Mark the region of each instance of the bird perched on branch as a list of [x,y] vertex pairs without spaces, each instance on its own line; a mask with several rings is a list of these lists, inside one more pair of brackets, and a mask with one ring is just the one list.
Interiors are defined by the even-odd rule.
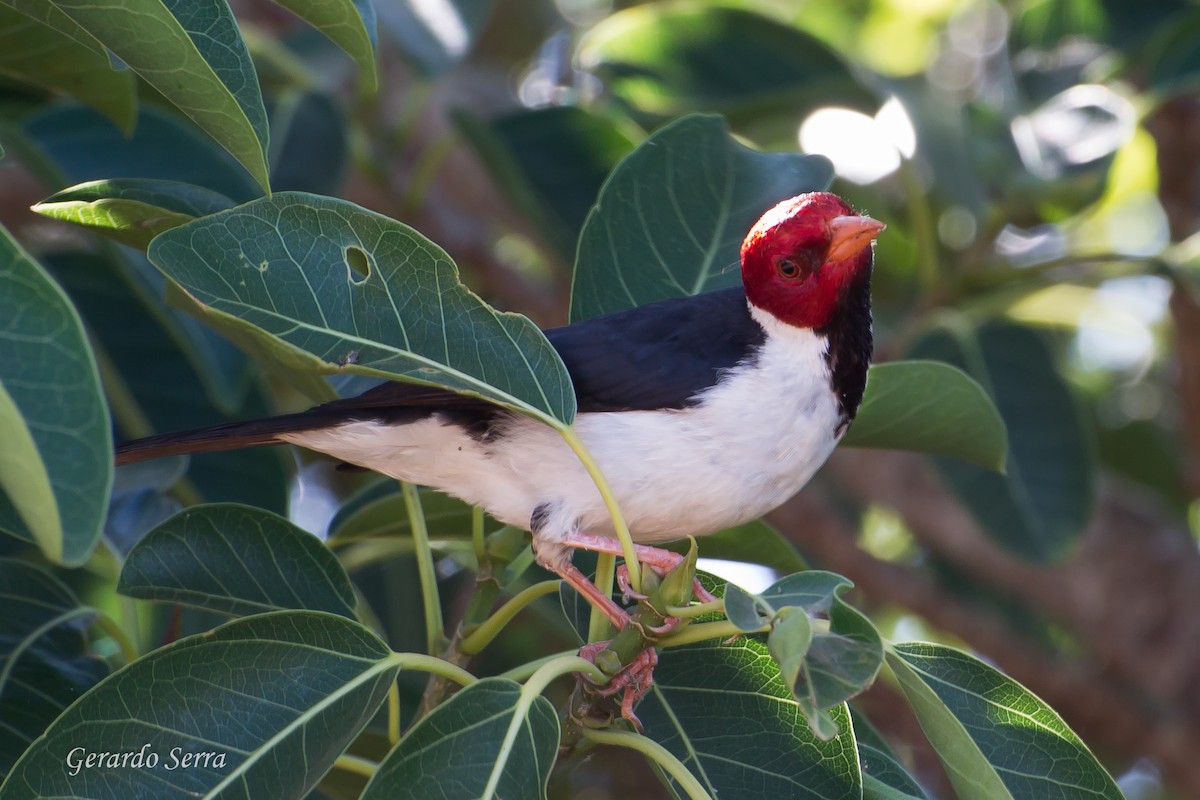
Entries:
[[[741,248],[742,287],[663,301],[545,331],[570,373],[579,405],[574,428],[605,476],[635,541],[649,545],[709,533],[756,518],[784,502],[804,485],[827,458],[854,417],[863,394],[872,347],[870,296],[873,240],[884,226],[829,193],[807,193],[777,204],[751,228]],[[481,507],[500,521],[532,531],[537,558],[598,603],[612,605],[569,561],[572,546],[619,553],[609,512],[595,483],[563,438],[547,425],[478,399],[423,385],[393,382],[298,413],[140,439],[118,447],[117,464],[170,455],[288,442],[398,479],[437,489]],[[677,556],[653,548],[638,548],[643,561],[666,569]]]

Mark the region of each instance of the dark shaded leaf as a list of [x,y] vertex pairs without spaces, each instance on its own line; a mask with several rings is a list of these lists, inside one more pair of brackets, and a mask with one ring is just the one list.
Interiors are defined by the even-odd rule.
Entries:
[[[362,800],[427,800],[432,797],[453,800],[487,797],[508,800],[544,800],[549,773],[555,762],[559,740],[559,720],[552,703],[539,695],[524,707],[520,683],[491,677],[466,687],[419,722],[387,757],[362,796]],[[505,740],[516,714],[523,714],[516,737],[506,749]]]
[[[157,650],[107,678],[67,710],[17,763],[1,791],[7,800],[51,796],[89,797],[95,800],[169,799],[202,796],[213,798],[301,798],[312,788],[375,713],[399,671],[388,648],[365,627],[341,617],[317,612],[282,612],[241,619]],[[154,753],[158,759],[152,766],[83,769],[71,776],[68,756],[91,753]],[[200,764],[182,765],[183,755],[210,753]]]
[[1047,344],[1031,328],[997,322],[980,328],[977,333],[958,328],[937,328],[914,344],[913,355],[951,362],[968,372],[989,392],[1007,425],[1009,453],[1006,476],[959,461],[935,460],[940,472],[985,529],[999,543],[1025,558],[1043,561],[1061,557],[1082,532],[1091,515],[1095,490],[1095,456],[1073,395],[1053,362]]
[[98,113],[79,105],[59,105],[45,109],[24,121],[24,127],[30,137],[64,175],[66,184],[75,184],[114,177],[162,179],[201,186],[237,201],[248,200],[262,193],[249,174],[230,155],[176,116],[159,109],[142,106],[133,133],[129,137]]
[[303,609],[332,612],[353,619],[356,600],[349,579],[333,554],[316,537],[300,529],[283,518],[260,509],[232,504],[214,504],[189,507],[156,527],[136,545],[125,560],[117,591],[133,597],[190,605],[239,616],[276,610]]
[[0,528],[37,543],[47,559],[58,564],[79,565],[88,559],[101,533],[112,480],[112,438],[97,368],[79,316],[61,289],[23,249],[0,227],[0,442],[0,509]]
[[108,674],[108,665],[90,652],[83,630],[96,615],[96,610],[82,605],[70,589],[46,572],[19,561],[0,558],[0,604],[5,610],[0,616],[0,721],[0,775],[7,774],[21,754],[71,702]]
[[489,121],[461,109],[452,117],[457,127],[484,162],[494,180],[526,218],[534,221],[548,241],[566,258],[573,258],[583,224],[607,176],[621,159],[644,137],[641,131],[621,117],[591,112],[576,106],[560,106],[518,111]]
[[672,297],[687,296],[736,285],[740,282],[739,249],[747,232],[760,215],[779,201],[803,192],[825,189],[833,176],[827,159],[793,153],[761,153],[747,149],[730,136],[725,121],[719,117],[693,115],[664,126],[621,161],[601,190],[599,200],[585,222],[578,249],[571,300],[571,319],[579,320]]
[[377,42],[375,10],[370,0],[275,0],[281,5],[287,8],[325,35],[342,49],[354,60],[364,87],[367,91],[375,92],[378,81],[375,61]]

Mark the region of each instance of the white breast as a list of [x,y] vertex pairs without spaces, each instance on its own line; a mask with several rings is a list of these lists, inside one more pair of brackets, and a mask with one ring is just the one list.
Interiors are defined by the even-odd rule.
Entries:
[[[694,406],[683,410],[582,413],[574,426],[605,474],[635,539],[649,544],[709,533],[758,517],[791,497],[808,481],[836,446],[840,414],[825,358],[826,340],[807,330],[792,328],[755,309],[755,316],[768,332],[767,340],[753,363],[735,367]],[[386,427],[374,422],[357,422],[330,429],[291,434],[280,438],[401,479],[439,489],[482,507],[503,522],[528,529],[534,509],[544,505],[549,511],[541,536],[552,542],[573,529],[610,535],[613,529],[600,495],[582,465],[554,430],[528,418],[514,418],[492,442],[477,442],[458,428],[430,419],[403,426]]]

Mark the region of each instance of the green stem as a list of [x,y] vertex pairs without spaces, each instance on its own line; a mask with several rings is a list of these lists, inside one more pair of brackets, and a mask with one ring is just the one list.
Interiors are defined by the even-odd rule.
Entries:
[[431,673],[447,679],[462,686],[468,686],[474,683],[479,679],[467,671],[438,657],[415,653],[393,653],[389,658],[390,662],[398,665],[403,669]]
[[668,750],[660,744],[644,736],[635,733],[609,729],[603,730],[586,728],[581,731],[586,739],[599,744],[624,747],[638,751],[656,763],[678,783],[691,800],[712,800],[711,796],[704,788],[692,772]]
[[[606,596],[611,596],[615,578],[616,564],[615,555],[604,553],[598,554],[594,582],[597,588]],[[593,606],[589,618],[588,642],[597,642],[610,638],[612,634],[612,626],[606,615],[598,608]]]
[[665,647],[672,647],[685,645],[713,639],[724,639],[749,633],[767,632],[770,626],[765,626],[756,631],[748,632],[740,629],[727,620],[706,623],[698,623],[689,625],[680,631],[666,636],[659,641],[659,645]]
[[551,580],[537,583],[518,593],[487,619],[481,623],[468,635],[463,638],[458,648],[463,654],[474,655],[487,647],[510,621],[525,607],[536,600],[549,594],[558,592],[561,581]]
[[610,487],[596,462],[584,443],[579,438],[574,428],[567,426],[559,429],[561,435],[580,460],[594,482],[602,497],[613,524],[617,538],[620,543],[632,588],[639,593],[642,589],[641,571],[632,537]]
[[688,606],[668,606],[667,611],[668,615],[674,617],[682,619],[691,619],[708,614],[715,613],[724,613],[725,607],[723,599],[718,599],[710,602],[697,604]]
[[356,756],[343,754],[336,759],[334,766],[338,769],[365,777],[369,779],[374,777],[381,764]]
[[581,672],[598,682],[608,681],[608,677],[593,663],[576,655],[571,655],[554,659],[542,665],[522,687],[516,704],[513,710],[513,716],[499,751],[491,775],[480,800],[493,800],[500,778],[503,774],[514,745],[533,703],[553,680],[570,673]]
[[550,662],[577,654],[577,650],[569,650],[548,655],[519,665],[496,676],[502,678],[519,682],[527,680],[542,667]]
[[442,651],[446,645],[445,633],[436,575],[426,522],[417,487],[407,482],[401,482],[402,491],[406,506],[415,547],[414,553],[417,563],[423,601],[427,640],[427,652],[431,655]]
[[389,743],[393,745],[397,744],[401,737],[401,711],[399,689],[398,685],[394,680],[389,688],[387,699],[387,734]]

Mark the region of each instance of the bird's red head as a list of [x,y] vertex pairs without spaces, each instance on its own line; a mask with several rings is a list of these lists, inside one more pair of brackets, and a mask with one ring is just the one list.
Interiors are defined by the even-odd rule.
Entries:
[[796,327],[821,328],[829,322],[839,302],[849,287],[857,281],[868,279],[873,259],[871,243],[884,227],[882,223],[856,212],[840,198],[831,193],[815,192],[800,195],[781,202],[764,214],[749,232],[742,245],[741,256],[744,289],[749,303]]

